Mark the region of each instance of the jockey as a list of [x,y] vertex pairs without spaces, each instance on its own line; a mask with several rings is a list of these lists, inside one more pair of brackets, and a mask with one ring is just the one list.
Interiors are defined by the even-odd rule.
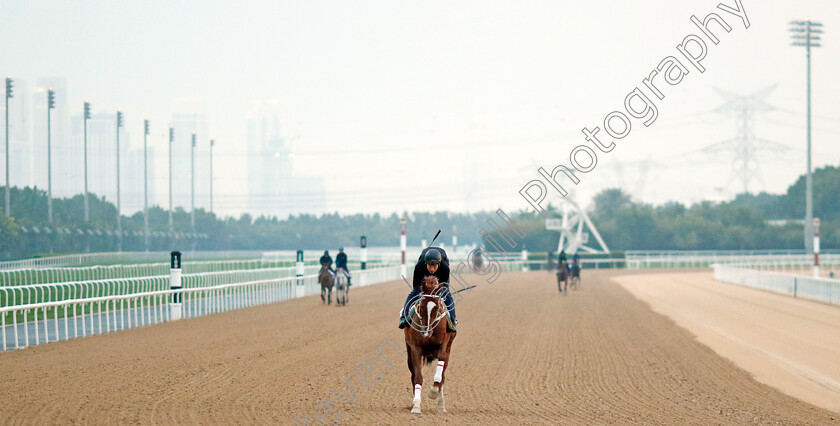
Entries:
[[443,258],[438,248],[427,248],[423,253],[415,266],[413,280],[413,289],[407,298],[403,308],[400,313],[399,329],[403,329],[408,325],[408,321],[406,317],[410,302],[420,294],[422,282],[425,276],[432,275],[438,278],[438,280],[445,288],[444,302],[451,318],[453,325],[450,330],[454,332],[457,321],[455,314],[454,305],[448,282],[450,274],[450,270],[448,264],[442,261]]
[[339,253],[336,257],[336,269],[341,268],[343,269],[346,276],[348,280],[348,286],[352,285],[351,282],[351,278],[350,271],[347,265],[347,255],[344,251],[343,247],[339,247]]
[[320,259],[320,263],[322,266],[326,264],[327,268],[331,273],[334,277],[335,272],[332,268],[333,261],[327,250],[325,250],[324,254]]
[[566,250],[561,250],[560,254],[558,256],[558,262],[561,263],[565,262],[567,261],[567,257],[565,251]]

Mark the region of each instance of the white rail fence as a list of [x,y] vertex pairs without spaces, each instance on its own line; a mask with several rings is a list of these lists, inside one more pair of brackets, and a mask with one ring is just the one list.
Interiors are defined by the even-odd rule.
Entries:
[[[778,261],[785,262],[812,262],[812,256],[805,254],[803,250],[753,250],[749,251],[625,251],[626,268],[631,269],[654,268],[686,268],[709,267],[714,264],[733,263],[761,263]],[[839,255],[833,252],[821,254],[820,261],[837,261]]]
[[[5,287],[0,287],[0,306],[11,306],[60,301],[68,299],[80,299],[112,296],[169,289],[170,274],[146,277],[136,277],[54,283],[21,285]],[[195,273],[186,273],[181,276],[182,285],[186,288],[206,287],[243,282],[294,277],[296,273],[296,267],[285,267],[281,268],[272,268]],[[304,275],[316,274],[321,266],[309,265],[304,267]],[[370,269],[380,268],[384,265],[373,264]],[[356,270],[351,267],[352,274]]]
[[[148,262],[155,262],[169,257],[169,252],[155,251],[148,252],[130,252],[90,253],[54,256],[0,262],[0,270],[34,268],[76,266],[85,266],[99,264]],[[263,251],[190,251],[183,253],[193,259],[258,259],[262,257]]]
[[814,301],[835,305],[840,305],[840,280],[825,278],[817,278],[804,275],[799,275],[768,270],[753,269],[753,265],[739,265],[717,264],[713,266],[715,279],[726,282],[788,295]]
[[[205,282],[206,286],[191,286],[183,275],[185,288],[178,290],[150,288],[161,284],[155,281],[161,277],[153,277],[140,289],[131,293],[102,296],[96,296],[92,289],[82,296],[61,300],[0,307],[0,333],[2,337],[2,350],[15,349],[72,338],[100,334],[170,321],[170,306],[174,300],[181,300],[181,318],[188,318],[292,299],[298,297],[319,294],[321,290],[316,273],[297,277],[249,280],[230,283]],[[365,286],[400,279],[401,268],[397,266],[384,266],[377,268],[353,271],[354,286]],[[165,277],[167,287],[169,277]]]
[[[0,270],[0,287],[18,285],[56,283],[88,281],[122,278],[148,277],[165,275],[169,273],[170,263],[156,263],[75,267],[30,268],[11,270]],[[294,271],[294,259],[288,260],[245,259],[241,260],[190,261],[183,262],[183,270],[186,274],[224,271],[261,269],[286,267]],[[317,265],[317,261],[309,261],[309,265]],[[350,265],[358,265],[358,262],[350,262]],[[377,263],[371,262],[372,266]]]

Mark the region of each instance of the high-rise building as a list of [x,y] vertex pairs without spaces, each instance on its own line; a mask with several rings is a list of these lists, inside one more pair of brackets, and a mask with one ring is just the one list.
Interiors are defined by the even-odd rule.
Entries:
[[[144,187],[143,183],[144,169],[144,161],[143,156],[144,152],[141,141],[140,147],[132,146],[127,153],[127,161],[125,161],[125,170],[121,174],[126,177],[121,191],[123,214],[132,214],[139,211],[142,212],[144,205]],[[148,148],[148,206],[153,207],[157,202],[155,188],[154,188],[156,168],[155,155],[155,151],[150,145]]]
[[[31,116],[32,132],[31,154],[29,161],[32,175],[31,184],[41,189],[46,190],[48,186],[48,132],[51,146],[52,168],[52,197],[65,197],[81,192],[72,181],[77,168],[75,158],[77,154],[68,136],[69,124],[67,102],[67,90],[66,79],[62,77],[37,78],[35,89],[32,94],[32,112]],[[55,92],[55,107],[50,113],[50,125],[48,130],[47,93],[50,88]]]
[[[30,157],[32,156],[32,148],[30,143],[31,127],[30,111],[31,95],[25,79],[14,78],[14,95],[9,101],[9,119],[10,181],[11,187],[21,187],[32,186],[32,173]],[[5,186],[5,146],[0,151],[0,175]],[[0,115],[5,121],[5,99],[0,104]],[[2,143],[6,143],[4,133]],[[4,120],[3,126],[7,125]]]
[[[94,113],[87,123],[88,129],[88,191],[100,197],[105,197],[110,203],[116,203],[116,117],[115,113]],[[82,115],[73,116],[74,140],[82,154],[75,158],[75,166],[80,177],[75,184],[77,187],[75,193],[82,193],[84,186],[83,150],[84,140]],[[120,138],[121,164],[121,185],[124,185],[127,170],[125,161],[129,143],[125,129],[121,129]],[[125,202],[125,193],[121,188],[121,197]]]
[[[93,114],[88,121],[88,192],[104,198],[112,203],[116,203],[116,117],[115,113]],[[129,133],[124,126],[120,131],[120,192],[122,213],[128,215],[143,210],[144,191],[143,186],[143,153],[142,140],[138,143],[133,143]],[[75,147],[72,159],[74,168],[73,179],[73,194],[82,194],[84,186],[84,131],[83,114],[72,116],[73,141]],[[149,207],[156,203],[154,181],[155,173],[155,152],[150,143],[148,153]]]
[[194,172],[195,180],[195,208],[209,210],[209,134],[202,100],[180,99],[175,102],[172,123],[175,129],[175,141],[172,148],[173,164],[173,203],[175,208],[182,207],[189,213],[191,206],[191,163],[192,133],[196,132],[196,140]]
[[263,215],[284,218],[291,214],[303,213],[318,214],[324,213],[326,208],[324,183],[321,177],[296,176],[293,169],[292,153],[287,143],[287,138],[282,135],[277,101],[258,102],[248,116],[247,144],[248,154],[248,212],[255,216]]

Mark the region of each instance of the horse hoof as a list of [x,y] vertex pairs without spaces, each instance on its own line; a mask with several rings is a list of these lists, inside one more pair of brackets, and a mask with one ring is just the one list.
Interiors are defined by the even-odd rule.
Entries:
[[436,387],[438,386],[431,386],[429,394],[430,398],[437,398],[439,391],[440,390]]
[[444,408],[442,408],[437,412],[442,413],[447,413],[447,410]]
[[420,407],[416,406],[414,406],[411,411],[411,414],[421,414],[421,410]]

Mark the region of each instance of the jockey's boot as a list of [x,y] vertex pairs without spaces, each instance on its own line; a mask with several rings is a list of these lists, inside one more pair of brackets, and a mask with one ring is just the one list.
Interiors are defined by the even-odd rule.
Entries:
[[400,313],[399,325],[399,329],[404,329],[408,324],[408,322],[404,314],[404,308]]
[[447,328],[448,332],[457,332],[457,320],[455,317],[454,313],[450,310],[450,315],[452,320],[451,323],[447,320]]

